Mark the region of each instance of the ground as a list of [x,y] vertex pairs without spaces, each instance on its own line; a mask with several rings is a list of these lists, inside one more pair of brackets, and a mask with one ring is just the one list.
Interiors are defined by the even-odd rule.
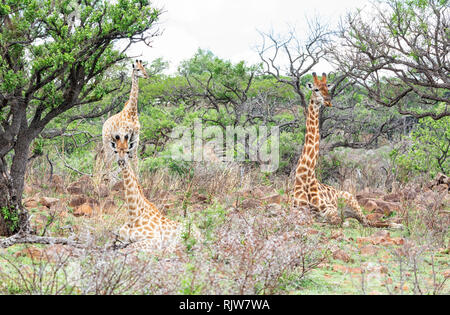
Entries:
[[450,293],[447,279],[450,275],[448,226],[449,218],[449,193],[444,184],[435,183],[419,186],[405,186],[394,192],[367,189],[356,193],[359,202],[366,207],[365,212],[375,220],[400,222],[405,226],[401,231],[362,226],[353,219],[346,220],[342,226],[331,226],[325,223],[303,224],[300,219],[289,211],[289,178],[268,179],[256,173],[241,178],[231,169],[214,172],[215,180],[204,180],[212,175],[200,171],[188,182],[164,171],[143,175],[142,184],[146,195],[170,218],[195,224],[205,239],[196,240],[186,235],[183,249],[175,253],[142,254],[110,249],[115,233],[126,220],[119,183],[111,189],[97,185],[88,177],[53,176],[52,180],[28,177],[24,203],[32,216],[31,222],[38,235],[68,237],[83,244],[84,248],[59,245],[41,245],[19,244],[0,250],[0,294],[123,294],[401,294],[446,294]]

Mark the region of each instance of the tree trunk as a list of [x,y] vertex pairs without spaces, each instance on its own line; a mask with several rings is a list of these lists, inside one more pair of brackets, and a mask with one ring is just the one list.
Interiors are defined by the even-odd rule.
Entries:
[[26,210],[22,206],[22,195],[24,184],[24,178],[26,170],[28,158],[29,148],[31,141],[31,137],[29,137],[24,133],[21,137],[20,135],[14,149],[14,156],[12,160],[11,169],[9,173],[7,165],[2,165],[2,172],[0,180],[0,236],[9,236],[21,231],[25,232],[29,231],[28,214]]
[[0,179],[0,207],[2,210],[0,214],[0,236],[9,236],[13,233],[12,232],[9,227],[7,222],[3,217],[3,211],[4,211],[9,208],[9,197],[9,191],[7,186],[3,179]]

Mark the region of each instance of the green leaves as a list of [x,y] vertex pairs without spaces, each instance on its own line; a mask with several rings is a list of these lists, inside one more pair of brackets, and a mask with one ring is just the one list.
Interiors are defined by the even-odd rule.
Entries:
[[433,178],[439,171],[447,175],[450,171],[450,117],[445,117],[439,120],[435,120],[428,117],[420,120],[417,129],[413,131],[410,137],[411,145],[405,153],[398,156],[398,164],[405,169],[414,172],[425,173]]

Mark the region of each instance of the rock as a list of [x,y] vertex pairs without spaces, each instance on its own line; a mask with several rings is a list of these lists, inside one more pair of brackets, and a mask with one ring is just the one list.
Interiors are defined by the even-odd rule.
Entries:
[[258,207],[261,206],[261,202],[259,200],[253,199],[246,199],[239,203],[240,208],[241,208],[244,210],[249,209],[253,209]]
[[104,213],[108,214],[113,213],[117,210],[117,206],[114,201],[113,199],[107,199],[104,203],[102,208],[103,212]]
[[38,248],[31,246],[22,250],[15,253],[14,252],[14,257],[18,258],[19,257],[28,257],[35,261],[38,261],[42,259],[43,257],[42,250]]
[[443,274],[444,278],[446,279],[450,278],[450,269],[448,269],[444,271]]
[[370,200],[367,200],[363,206],[365,210],[369,212],[373,212],[378,206],[376,202],[372,200],[368,199]]
[[112,189],[111,187],[111,190],[117,192],[115,191],[119,191],[119,192],[124,190],[124,182],[122,181],[120,181],[113,185]]
[[175,207],[175,203],[167,203],[165,204],[164,204],[160,207],[165,210],[173,209]]
[[109,188],[105,184],[101,184],[98,189],[98,197],[101,198],[105,198],[109,196],[110,192]]
[[[46,226],[48,222],[48,218],[46,215],[40,214],[39,213],[32,216],[31,224],[32,230],[36,231],[40,231],[41,230]],[[45,209],[47,209],[46,206]]]
[[78,195],[83,193],[83,189],[82,188],[79,184],[80,183],[74,182],[76,183],[71,183],[67,188],[67,192],[73,195]]
[[238,197],[248,198],[252,196],[254,192],[254,190],[252,189],[246,188],[242,188],[236,193],[240,196]]
[[351,260],[350,256],[344,251],[341,249],[339,249],[333,252],[333,258],[335,259],[344,261],[346,263],[350,262]]
[[78,207],[87,202],[87,196],[83,195],[75,195],[71,197],[69,204],[69,206],[74,208],[77,207]]
[[366,272],[370,274],[371,273],[385,274],[389,271],[388,270],[385,266],[371,262],[366,262],[368,263],[363,263],[362,266]]
[[274,203],[276,204],[280,204],[281,202],[281,195],[277,193],[261,198],[261,200],[270,204]]
[[390,202],[385,201],[381,200],[376,200],[376,205],[377,203],[378,208],[382,209],[384,215],[389,216],[392,212],[396,211],[398,212],[401,208],[401,207],[400,203]]
[[376,199],[382,196],[383,194],[380,192],[374,192],[364,191],[359,193],[355,196],[358,202],[361,204],[365,201],[363,200],[372,199]]
[[319,234],[319,231],[314,229],[308,229],[306,232],[307,235],[314,235]]
[[333,231],[331,237],[330,237],[331,239],[340,240],[342,239],[344,235],[342,231],[343,230],[335,230],[337,231]]
[[251,191],[251,195],[255,197],[255,198],[262,199],[268,196],[274,195],[276,193],[274,189],[272,187],[264,186],[258,186],[260,187],[252,188],[254,189],[249,191]]
[[32,197],[31,198],[27,198],[25,199],[23,204],[25,208],[29,209],[33,208],[37,208],[39,205],[39,201]]
[[361,237],[356,239],[357,243],[361,245],[367,243],[374,245],[400,245],[404,244],[404,239],[399,237],[395,238],[391,238],[390,234],[388,231],[382,230],[373,234],[372,236],[368,237]]
[[52,176],[52,179],[50,183],[50,187],[54,189],[56,192],[60,193],[64,193],[65,191],[64,181],[61,176],[55,174],[55,175]]
[[439,192],[439,193],[448,191],[449,190],[449,186],[446,184],[440,184],[436,186],[435,191]]
[[364,245],[360,250],[361,255],[366,256],[372,256],[377,254],[378,250],[379,249],[375,246],[371,245]]
[[342,227],[345,228],[349,228],[351,225],[350,221],[347,220],[343,222]]
[[65,245],[58,244],[54,244],[49,246],[43,250],[43,256],[48,260],[54,262],[59,262],[64,260],[68,256],[72,256],[73,254],[73,248]]
[[194,203],[203,203],[207,202],[208,198],[208,197],[198,193],[193,193],[191,197],[191,202]]
[[33,192],[33,188],[30,186],[26,184],[24,186],[24,193],[27,195],[31,195]]
[[418,193],[415,188],[410,187],[409,188],[405,188],[402,192],[402,193],[404,200],[413,200],[417,197]]
[[366,216],[367,220],[368,220],[372,223],[374,223],[380,221],[380,220],[384,215],[385,214],[377,213],[371,213]]
[[94,190],[94,185],[92,180],[90,176],[86,175],[81,176],[78,181],[72,183],[67,187],[67,191],[71,194],[90,194],[95,191]]
[[340,265],[335,264],[334,266],[333,264],[333,271],[337,272],[348,273],[360,274],[362,273],[362,269],[360,268],[355,268],[347,267]]
[[401,201],[403,198],[403,194],[400,192],[396,192],[398,193],[393,193],[385,195],[382,199],[385,201],[392,202],[401,202]]
[[41,197],[39,201],[43,206],[50,208],[58,202],[60,200],[57,198],[45,197]]
[[270,217],[279,215],[282,211],[282,206],[280,204],[272,203],[268,205],[267,204],[266,210],[266,214]]
[[87,203],[85,203],[80,206],[76,208],[76,209],[73,213],[74,216],[88,216],[88,217],[92,216],[94,211],[92,207]]

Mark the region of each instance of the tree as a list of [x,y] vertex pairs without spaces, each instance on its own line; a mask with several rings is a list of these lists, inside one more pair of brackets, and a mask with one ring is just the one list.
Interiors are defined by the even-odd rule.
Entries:
[[[417,118],[430,117],[436,120],[450,115],[450,100],[449,96],[450,84],[450,35],[449,31],[450,15],[448,0],[386,0],[375,2],[372,7],[348,14],[340,28],[339,35],[340,39],[330,46],[329,51],[334,57],[334,61],[341,71],[346,74],[367,90],[369,96],[379,104],[386,107],[396,107],[400,114],[413,116]],[[442,102],[446,103],[442,108],[438,105]]]
[[[400,170],[407,171],[419,172],[427,174],[431,177],[435,177],[438,172],[445,174],[449,174],[450,170],[450,130],[449,126],[450,122],[450,117],[445,117],[439,120],[434,120],[430,117],[426,117],[420,119],[418,124],[413,132],[405,139],[412,143],[404,153],[398,154],[397,160],[397,164],[401,166]],[[399,153],[397,149],[390,153],[394,156]]]
[[190,89],[189,92],[192,99],[203,100],[202,104],[195,102],[202,111],[201,117],[204,122],[211,123],[219,126],[225,130],[227,125],[232,125],[235,127],[242,123],[242,119],[245,119],[245,105],[249,98],[249,90],[256,75],[257,67],[253,66],[247,66],[244,61],[234,64],[232,62],[220,59],[210,51],[199,49],[197,53],[190,59],[182,63],[179,70],[180,74],[184,77]]
[[[355,88],[355,81],[347,73],[339,72],[328,74],[328,81],[333,85],[330,90],[333,106],[332,108],[322,107],[319,114],[319,120],[320,134],[327,148],[332,150],[337,147],[366,148],[375,146],[380,138],[398,127],[399,123],[398,118],[390,114],[384,109],[373,105],[367,98],[366,92],[359,88]],[[295,31],[291,31],[285,36],[276,35],[272,33],[261,33],[262,43],[258,48],[258,52],[263,64],[265,74],[271,76],[282,84],[291,87],[296,94],[298,103],[306,116],[308,104],[307,100],[312,92],[305,88],[307,82],[312,82],[311,71],[322,61],[329,60],[333,56],[328,49],[336,39],[333,32],[329,30],[327,26],[316,19],[309,22],[309,28],[306,36],[299,36]],[[297,124],[301,122],[297,119]]]
[[[161,13],[145,0],[92,1],[30,0],[7,0],[0,4],[0,152],[0,191],[1,199],[0,232],[12,234],[21,230],[27,233],[28,229],[26,209],[21,209],[21,200],[30,146],[33,141],[53,119],[61,117],[71,109],[98,101],[118,87],[104,80],[112,66],[127,58],[126,53],[132,43],[143,42],[148,44],[152,37],[159,35],[159,31],[153,28]],[[94,117],[102,113],[94,109],[82,117]],[[67,117],[68,121],[81,118],[77,117]],[[122,49],[117,48],[120,40]]]

